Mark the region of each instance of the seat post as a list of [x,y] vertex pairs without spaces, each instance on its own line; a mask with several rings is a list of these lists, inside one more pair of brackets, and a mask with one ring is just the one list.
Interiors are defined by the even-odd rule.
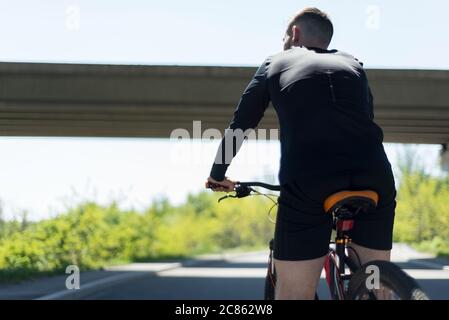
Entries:
[[335,241],[336,245],[336,251],[338,258],[338,265],[341,275],[345,273],[344,267],[345,265],[344,261],[345,257],[345,247],[351,240],[347,234],[353,227],[354,223],[353,216],[352,212],[345,208],[341,208],[336,214],[334,212],[334,220],[336,232],[336,237]]
[[338,266],[341,273],[345,273],[344,267],[345,263],[345,246],[352,241],[346,233],[353,228],[354,220],[354,216],[360,212],[377,206],[379,198],[377,192],[370,190],[343,190],[330,195],[325,200],[323,206],[325,212],[333,215],[334,228],[337,232],[335,241],[336,247],[336,251],[338,258]]

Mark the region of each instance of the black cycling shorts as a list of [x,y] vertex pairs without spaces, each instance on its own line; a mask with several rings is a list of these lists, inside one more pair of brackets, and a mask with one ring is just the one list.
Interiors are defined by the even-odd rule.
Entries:
[[393,227],[396,203],[396,192],[393,175],[390,166],[386,168],[354,173],[346,172],[327,175],[305,175],[281,186],[274,238],[274,258],[280,260],[296,261],[313,259],[321,257],[327,254],[332,230],[332,217],[324,212],[323,205],[325,198],[336,192],[344,190],[361,190],[368,189],[376,191],[379,195],[378,207],[368,212],[358,214],[354,220],[354,227],[349,234],[354,243],[368,248],[382,250],[391,250]]

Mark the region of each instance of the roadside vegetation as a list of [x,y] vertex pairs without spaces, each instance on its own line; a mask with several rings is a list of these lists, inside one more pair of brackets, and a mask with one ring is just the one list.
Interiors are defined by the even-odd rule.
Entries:
[[[274,231],[274,226],[267,214],[272,204],[268,199],[258,196],[237,200],[228,200],[223,203],[217,204],[218,195],[206,191],[189,195],[183,204],[175,206],[165,199],[155,200],[150,207],[140,212],[135,210],[123,210],[115,203],[105,206],[90,202],[82,203],[53,218],[36,222],[29,222],[25,217],[10,222],[0,218],[0,281],[13,281],[44,274],[63,272],[68,265],[76,264],[83,270],[98,269],[106,265],[136,261],[149,261],[187,257],[203,253],[219,252],[225,250],[265,248]],[[433,252],[442,256],[449,256],[449,178],[443,175],[433,176],[404,162],[400,170],[394,241],[408,243],[419,249]]]
[[83,203],[54,218],[37,222],[9,221],[0,220],[0,280],[16,280],[39,274],[46,274],[56,272],[63,272],[68,265],[75,264],[83,270],[100,268],[108,264],[180,258],[203,253],[211,253],[224,250],[260,248],[268,243],[274,229],[266,214],[271,205],[268,199],[257,197],[239,200],[230,200],[222,204],[217,203],[218,196],[209,192],[203,192],[189,196],[184,204],[175,207],[164,199],[154,202],[148,209],[141,212],[130,210],[121,210],[116,203],[104,206],[89,202]]

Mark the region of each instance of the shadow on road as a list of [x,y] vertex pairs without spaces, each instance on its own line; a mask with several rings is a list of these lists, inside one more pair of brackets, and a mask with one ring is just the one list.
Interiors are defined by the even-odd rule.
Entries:
[[[226,300],[257,299],[263,299],[268,255],[260,254],[247,259],[234,258],[230,259],[203,259],[194,263],[188,261],[182,262],[182,267],[160,272],[154,275],[127,282],[119,287],[87,297],[87,299],[184,299],[192,300],[197,299],[215,300],[220,299]],[[426,259],[412,259],[396,264],[407,272],[417,275],[416,280],[432,299],[449,299],[449,271],[444,270],[440,259],[424,258]],[[325,281],[322,277],[319,284],[318,291],[319,299],[329,299],[329,292]]]

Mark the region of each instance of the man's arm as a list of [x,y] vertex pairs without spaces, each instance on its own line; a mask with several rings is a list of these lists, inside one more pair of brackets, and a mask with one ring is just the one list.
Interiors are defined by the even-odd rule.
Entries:
[[[373,99],[374,101],[373,95],[369,86],[368,87],[368,114],[371,120],[374,121],[374,114]],[[382,129],[380,128],[382,127],[377,126],[378,128],[378,134],[380,141],[383,141],[384,137],[384,134]]]
[[[371,89],[369,85],[370,84],[367,84],[368,92],[368,114],[371,120],[375,119],[374,118],[373,103],[373,97]],[[360,64],[362,68],[364,67],[364,63],[356,58],[354,57],[355,60]],[[366,81],[368,81],[367,79]]]
[[217,181],[224,180],[226,171],[230,163],[237,153],[243,142],[243,137],[239,138],[232,134],[234,130],[241,130],[245,133],[247,130],[256,128],[262,118],[267,107],[270,101],[269,92],[267,84],[267,69],[271,58],[267,58],[259,68],[251,81],[245,90],[234,113],[233,118],[225,135],[221,142],[213,165],[211,170],[210,177]]
[[373,96],[370,88],[368,85],[368,111],[370,119],[372,120],[374,119],[373,102]]

